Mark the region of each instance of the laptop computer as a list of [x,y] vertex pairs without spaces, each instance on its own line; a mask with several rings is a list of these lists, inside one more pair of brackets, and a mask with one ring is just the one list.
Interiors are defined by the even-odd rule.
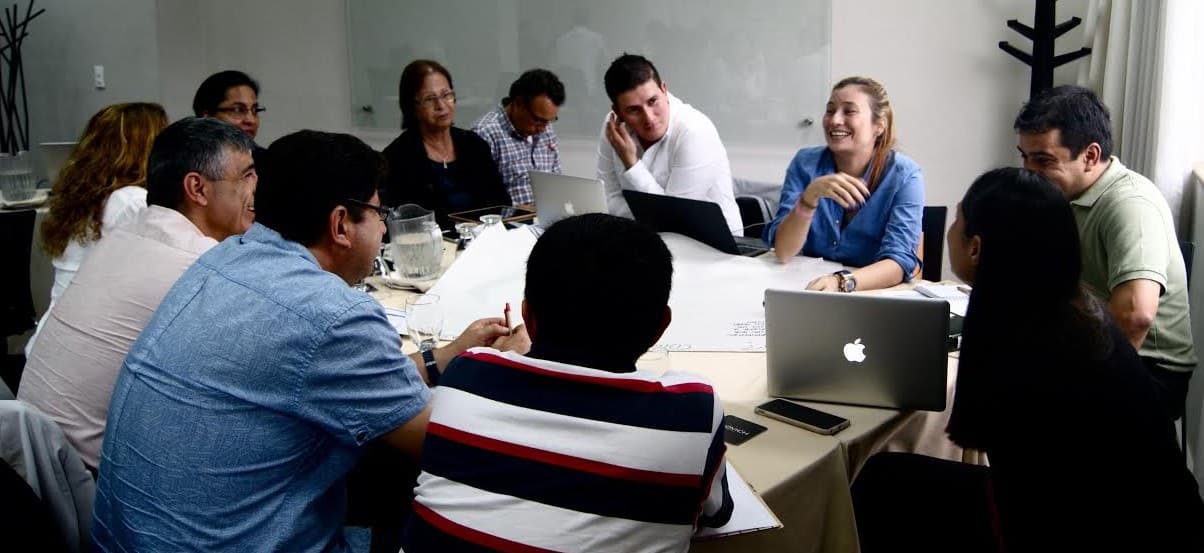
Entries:
[[607,213],[606,198],[603,183],[597,179],[585,178],[538,171],[529,171],[529,176],[536,203],[538,226],[545,228],[562,219],[573,215],[589,213]]
[[725,253],[753,257],[764,253],[769,250],[759,238],[732,236],[718,203],[629,190],[624,190],[623,194],[635,219],[650,226],[659,232],[672,232],[684,235]]
[[942,411],[946,406],[947,364],[947,340],[950,322],[949,305],[945,300],[865,294],[850,294],[825,292],[765,290],[766,323],[767,387],[770,396],[804,400],[903,409]]

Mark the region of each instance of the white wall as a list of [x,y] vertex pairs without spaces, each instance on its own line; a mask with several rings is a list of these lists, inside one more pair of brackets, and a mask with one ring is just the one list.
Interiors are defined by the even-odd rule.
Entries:
[[[36,58],[42,66],[30,72],[31,84],[51,90],[39,113],[51,131],[39,136],[56,139],[72,139],[89,114],[109,102],[131,99],[161,100],[174,118],[188,114],[195,86],[209,73],[226,68],[245,69],[262,83],[261,101],[267,108],[258,140],[264,144],[301,127],[348,132],[351,126],[345,1],[317,0],[108,0],[103,10],[87,1],[43,0],[40,4],[55,12],[56,25],[46,33],[61,44]],[[1010,0],[927,0],[912,2],[889,0],[833,0],[832,5],[832,81],[852,74],[870,75],[885,83],[897,112],[899,148],[918,161],[926,173],[928,204],[954,206],[973,178],[991,167],[1019,164],[1011,122],[1028,93],[1028,69],[996,47],[1001,39],[1029,51],[1031,43],[1004,25],[1010,17],[1031,24],[1033,3]],[[793,151],[743,151],[734,147],[730,152],[734,175],[780,182]],[[564,145],[564,169],[570,174],[593,175],[596,145],[587,141]],[[90,66],[105,62],[110,74],[110,87],[104,91],[90,91]],[[1085,13],[1086,0],[1064,0],[1058,4],[1059,20]],[[1080,28],[1059,39],[1058,52],[1076,50],[1082,43]],[[394,137],[390,134],[362,135],[378,149]],[[1077,62],[1058,72],[1057,82],[1071,82]]]
[[[29,24],[29,37],[23,47],[31,125],[31,145],[49,141],[75,141],[91,115],[106,105],[129,101],[159,101],[159,69],[154,0],[108,0],[101,2],[74,0],[39,0],[34,7],[47,10]],[[106,89],[98,90],[93,87],[93,65],[104,65],[106,75]],[[22,14],[28,1],[20,1]]]

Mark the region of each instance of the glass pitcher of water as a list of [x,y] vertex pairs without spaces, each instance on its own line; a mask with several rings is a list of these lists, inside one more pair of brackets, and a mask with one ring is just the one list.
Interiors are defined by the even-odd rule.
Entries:
[[435,278],[440,272],[443,252],[442,233],[436,221],[434,212],[413,204],[405,204],[392,210],[387,219],[392,254],[395,269],[402,278],[418,280]]

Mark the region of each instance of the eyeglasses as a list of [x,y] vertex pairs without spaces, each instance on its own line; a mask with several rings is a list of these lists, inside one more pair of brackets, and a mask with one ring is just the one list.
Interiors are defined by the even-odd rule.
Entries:
[[438,95],[429,95],[417,100],[417,103],[428,108],[434,108],[438,102],[442,101],[448,104],[455,104],[456,100],[456,95],[454,91],[448,91]]
[[558,116],[551,119],[546,119],[539,117],[529,105],[525,105],[524,108],[531,118],[534,124],[540,126],[548,126],[553,123],[558,121]]
[[240,104],[228,107],[220,107],[216,108],[217,112],[232,114],[238,117],[245,117],[249,115],[253,116],[257,118],[267,109],[259,104],[252,105],[250,107]]
[[378,214],[382,222],[386,222],[388,215],[392,208],[382,205],[375,205],[365,202],[348,198],[343,201],[360,208],[370,209]]

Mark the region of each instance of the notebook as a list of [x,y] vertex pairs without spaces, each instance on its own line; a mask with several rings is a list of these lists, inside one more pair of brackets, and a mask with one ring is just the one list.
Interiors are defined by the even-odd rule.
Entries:
[[537,207],[537,220],[540,227],[546,228],[564,218],[578,214],[607,212],[606,199],[603,184],[600,180],[530,170],[529,176]]
[[942,411],[946,408],[947,346],[950,320],[948,303],[941,299],[824,292],[766,290],[765,295],[766,321],[767,383],[769,396],[804,400],[903,409]]
[[623,194],[635,219],[654,228],[658,232],[671,232],[684,235],[725,253],[753,257],[769,251],[760,239],[732,235],[719,205],[713,202],[628,190],[624,190]]

